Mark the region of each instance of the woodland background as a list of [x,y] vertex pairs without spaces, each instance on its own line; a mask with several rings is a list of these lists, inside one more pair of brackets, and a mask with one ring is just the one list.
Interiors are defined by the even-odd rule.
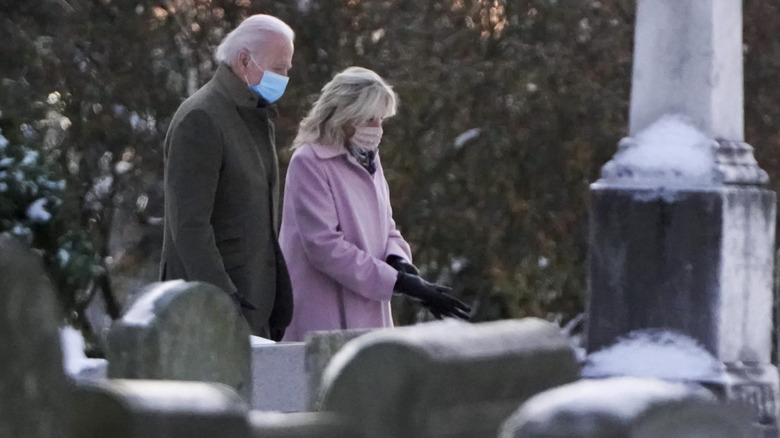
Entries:
[[[320,89],[337,72],[351,65],[369,67],[388,79],[400,96],[399,114],[387,122],[381,150],[397,222],[426,278],[453,285],[454,293],[474,305],[476,321],[533,316],[565,323],[582,311],[586,282],[588,188],[627,131],[635,2],[630,0],[297,0],[0,0],[0,231],[10,231],[39,248],[57,286],[67,321],[90,333],[96,323],[85,310],[96,303],[114,318],[136,289],[156,279],[162,239],[162,142],[170,119],[180,102],[210,78],[215,68],[212,54],[224,35],[251,13],[269,13],[286,21],[297,32],[291,80],[276,119],[278,147],[284,172],[294,131]],[[769,172],[773,191],[780,189],[780,37],[780,0],[744,0],[746,136],[763,168]],[[429,318],[413,302],[394,302],[399,325]]]

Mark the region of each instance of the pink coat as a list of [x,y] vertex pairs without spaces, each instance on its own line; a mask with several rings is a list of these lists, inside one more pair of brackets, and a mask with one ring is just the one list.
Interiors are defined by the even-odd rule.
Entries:
[[394,254],[411,261],[411,251],[393,222],[388,188],[378,156],[376,172],[372,175],[355,160],[348,152],[317,144],[307,144],[296,150],[289,165],[285,185],[280,243],[291,277],[294,301],[293,319],[285,334],[284,341],[301,341],[308,331],[359,328],[388,327],[393,325],[390,303],[397,272],[384,261],[388,255]]

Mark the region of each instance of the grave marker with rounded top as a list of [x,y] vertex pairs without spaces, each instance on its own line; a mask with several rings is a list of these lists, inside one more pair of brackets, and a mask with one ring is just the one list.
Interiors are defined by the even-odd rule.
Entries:
[[63,367],[63,357],[60,348],[58,326],[62,321],[53,290],[40,258],[16,238],[8,234],[0,234],[0,295],[3,301],[0,307],[0,350],[3,354],[0,363],[0,438],[47,438],[62,437],[63,403],[69,390]]
[[148,285],[138,296],[123,316],[112,325],[108,338],[107,357],[109,361],[108,378],[139,379],[182,380],[223,383],[233,388],[247,401],[251,400],[250,331],[245,319],[241,316],[228,296],[218,288],[209,284],[177,280]]
[[369,333],[347,343],[333,359],[325,371],[319,408],[348,417],[367,437],[456,437],[495,436],[500,424],[522,401],[539,392],[574,380],[578,377],[579,369],[572,349],[556,325],[537,319],[529,319],[470,324],[449,320]]

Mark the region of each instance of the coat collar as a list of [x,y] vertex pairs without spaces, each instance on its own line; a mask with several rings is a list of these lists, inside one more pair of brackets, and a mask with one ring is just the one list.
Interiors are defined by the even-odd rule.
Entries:
[[259,108],[264,109],[268,109],[273,116],[276,112],[275,105],[269,103],[248,87],[246,83],[233,72],[227,64],[220,63],[214,76],[215,81],[224,94],[232,100],[238,107],[243,108],[255,109]]
[[[318,143],[309,143],[308,145],[319,159],[325,160],[340,156],[344,156],[348,162],[363,169],[363,166],[344,148],[340,148],[338,149],[331,146]],[[375,159],[379,167],[379,153],[378,150]],[[367,172],[365,172],[366,175],[373,176]]]
[[348,154],[346,148],[336,148],[332,146],[315,143],[311,143],[310,145],[312,149],[319,159],[327,159],[342,155]]

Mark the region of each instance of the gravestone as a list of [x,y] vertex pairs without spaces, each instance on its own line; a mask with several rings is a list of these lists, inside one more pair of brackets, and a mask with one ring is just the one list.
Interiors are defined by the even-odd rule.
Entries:
[[13,236],[0,233],[0,295],[2,299],[0,314],[0,377],[0,438],[45,438],[62,437],[63,403],[69,390],[63,367],[63,357],[60,349],[58,325],[63,319],[57,306],[54,292],[39,257]]
[[755,436],[748,417],[742,410],[718,403],[712,393],[696,385],[664,382],[660,380],[628,377],[599,380],[583,380],[543,392],[529,399],[503,425],[500,438],[637,438],[641,437],[734,438],[747,438]]
[[252,411],[249,415],[249,420],[252,438],[368,438],[372,435],[363,435],[342,416],[329,413],[301,413],[285,414],[266,412]]
[[348,330],[320,331],[308,332],[305,338],[305,372],[307,380],[308,406],[309,410],[314,410],[318,398],[320,393],[323,373],[333,357],[349,342],[358,337],[376,330],[374,329],[350,329]]
[[332,359],[323,376],[323,390],[317,408],[345,416],[366,436],[415,438],[495,436],[501,423],[528,397],[545,390],[575,380],[579,371],[574,354],[567,340],[556,325],[537,319],[529,319],[470,324],[453,320],[429,323],[366,334],[350,342]]
[[225,385],[196,382],[130,380],[105,380],[107,381],[82,383],[77,387],[74,398],[69,405],[69,426],[72,436],[82,438],[170,438],[174,437],[203,438],[221,437],[228,438],[245,438],[249,436],[249,428],[247,420],[248,408],[246,402],[234,391]]
[[306,377],[304,369],[304,360],[305,346],[302,342],[288,343],[271,343],[259,342],[252,344],[252,408],[260,411],[302,412],[307,410],[307,394]]
[[602,168],[601,179],[591,186],[589,281],[587,350],[593,352],[611,344],[620,336],[639,329],[652,328],[672,329],[692,337],[726,366],[721,393],[733,402],[749,401],[754,407],[756,425],[771,437],[777,433],[778,370],[770,364],[772,321],[772,276],[776,213],[776,194],[766,188],[768,176],[756,163],[751,146],[743,142],[742,5],[740,0],[638,0],[637,9],[629,138],[622,140],[613,159]]
[[109,378],[167,380],[183,380],[222,383],[235,389],[248,403],[251,399],[251,383],[249,327],[228,296],[218,288],[209,284],[177,280],[150,284],[142,291],[120,319],[115,322],[108,335],[107,353]]

